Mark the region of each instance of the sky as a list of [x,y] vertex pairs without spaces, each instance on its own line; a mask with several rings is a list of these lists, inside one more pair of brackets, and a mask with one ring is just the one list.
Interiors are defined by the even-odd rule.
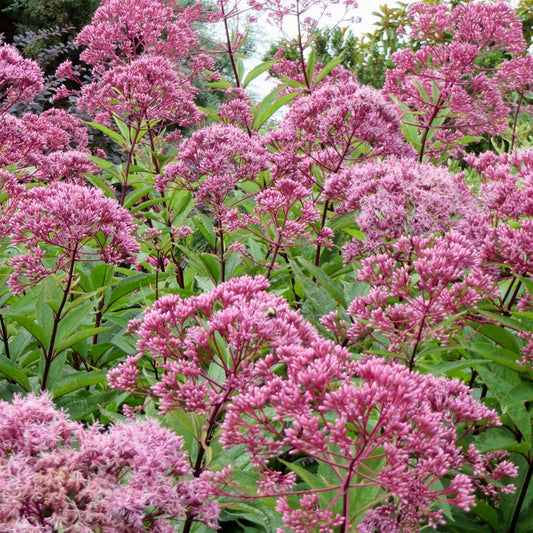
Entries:
[[[372,31],[373,24],[377,19],[372,14],[373,11],[377,11],[380,5],[387,5],[391,7],[396,5],[396,0],[358,0],[358,8],[353,11],[353,15],[361,20],[355,23],[341,22],[341,27],[349,27],[355,35],[360,35]],[[255,24],[255,30],[253,39],[256,44],[256,50],[252,57],[245,61],[246,72],[248,72],[259,63],[272,42],[280,39],[282,35],[278,30],[263,19],[259,19]],[[265,75],[249,86],[256,97],[264,97],[274,88],[275,84],[266,79]],[[335,22],[335,12],[333,16],[325,21],[321,26]],[[296,28],[289,27],[285,28],[288,33]],[[414,0],[402,0],[407,3],[414,3]],[[341,11],[336,18],[342,17]]]

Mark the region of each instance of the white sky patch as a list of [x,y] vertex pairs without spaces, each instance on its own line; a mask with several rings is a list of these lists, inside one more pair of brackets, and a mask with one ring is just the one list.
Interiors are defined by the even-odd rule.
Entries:
[[[348,27],[356,36],[360,36],[373,30],[373,26],[378,19],[371,13],[379,10],[380,5],[386,5],[393,7],[398,4],[393,0],[359,0],[357,9],[351,9],[348,16],[358,18],[357,22],[342,21],[345,9],[339,5],[334,7],[330,16],[320,18],[319,27],[338,25],[343,28]],[[244,60],[246,73],[259,64],[272,43],[281,40],[284,36],[279,29],[273,26],[266,20],[266,16],[262,15],[252,26],[252,39],[257,46],[253,56]],[[274,80],[269,80],[267,75],[262,75],[249,85],[248,89],[250,93],[260,99],[267,95],[278,83]],[[284,25],[285,37],[295,37],[297,32],[295,22]],[[414,1],[404,0],[408,3],[414,3]],[[254,15],[253,11],[249,14]]]

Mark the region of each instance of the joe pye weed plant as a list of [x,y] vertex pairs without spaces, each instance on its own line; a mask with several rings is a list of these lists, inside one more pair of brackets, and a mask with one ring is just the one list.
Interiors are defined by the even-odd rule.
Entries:
[[[407,533],[430,529],[451,532],[523,532],[532,531],[533,269],[533,152],[528,132],[533,65],[517,14],[508,3],[416,4],[411,7],[404,48],[395,53],[382,90],[362,85],[337,57],[322,65],[316,58],[317,6],[324,15],[332,7],[326,2],[254,2],[247,6],[225,1],[184,6],[174,0],[103,0],[91,23],[79,33],[80,65],[61,63],[55,75],[64,81],[43,113],[24,111],[46,84],[40,68],[7,43],[0,43],[0,297],[0,530],[42,532],[79,531]],[[296,23],[297,35],[271,59],[246,72],[242,57],[247,27],[258,15],[282,27]],[[277,88],[257,102],[249,86],[264,72],[277,80]],[[217,108],[200,107],[197,102],[210,92],[218,95]],[[215,23],[223,28],[224,43],[207,39]],[[227,56],[226,77],[215,69],[216,54]],[[343,27],[358,11],[350,0]],[[107,141],[98,148],[95,131]]]

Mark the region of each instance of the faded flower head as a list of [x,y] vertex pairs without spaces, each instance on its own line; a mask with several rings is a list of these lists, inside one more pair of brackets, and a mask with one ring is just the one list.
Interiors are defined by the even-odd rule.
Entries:
[[[118,533],[167,532],[176,521],[183,520],[197,496],[202,491],[201,482],[187,479],[191,471],[183,446],[183,439],[152,421],[141,421],[129,424],[118,424],[106,430],[96,425],[86,430],[82,424],[70,421],[64,412],[56,410],[48,396],[29,396],[25,398],[16,397],[12,404],[0,401],[0,522],[11,531],[25,531],[38,524],[38,531],[51,531],[61,528],[83,532],[111,530]],[[195,507],[197,520],[213,526],[218,515],[218,505],[204,496],[203,504]]]
[[472,191],[466,186],[462,174],[452,175],[446,168],[416,162],[412,160],[391,158],[385,161],[371,162],[360,165],[354,165],[328,178],[324,186],[326,197],[339,203],[336,214],[341,215],[352,212],[359,228],[364,234],[364,241],[356,238],[345,247],[345,261],[350,261],[356,255],[387,250],[395,240],[404,235],[425,236],[453,229],[466,233],[472,232],[471,220],[481,215],[478,203]]
[[[47,187],[33,187],[21,196],[17,206],[17,212],[10,220],[11,242],[25,250],[24,254],[13,257],[10,262],[14,269],[9,279],[8,284],[13,292],[19,293],[52,273],[72,267],[75,261],[103,261],[114,264],[125,262],[134,263],[139,247],[134,236],[135,227],[129,213],[118,205],[114,199],[105,197],[101,189],[89,188],[67,182],[55,182]],[[51,267],[45,259],[47,252],[52,252],[54,259],[54,263]]]

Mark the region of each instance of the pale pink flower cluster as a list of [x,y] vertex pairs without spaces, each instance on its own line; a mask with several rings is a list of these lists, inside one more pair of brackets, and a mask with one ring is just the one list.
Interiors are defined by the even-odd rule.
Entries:
[[251,128],[254,120],[254,115],[252,112],[252,100],[245,90],[238,88],[231,88],[226,90],[226,97],[227,101],[218,107],[217,113],[223,122],[244,128]]
[[[237,208],[226,211],[223,221],[225,229],[231,232],[242,231],[243,240],[248,241],[251,235],[255,239],[264,243],[271,249],[280,250],[303,245],[313,245],[330,246],[332,242],[333,232],[329,227],[320,227],[321,214],[315,202],[312,201],[312,190],[293,179],[287,178],[278,179],[269,187],[256,194],[254,198],[255,202],[253,215],[241,212]],[[243,248],[242,253],[246,254]]]
[[119,65],[105,72],[98,81],[83,87],[79,106],[91,113],[100,112],[99,117],[115,115],[125,118],[129,123],[136,124],[153,121],[158,122],[163,121],[168,124],[178,123],[182,126],[187,126],[197,121],[201,116],[193,101],[191,96],[195,91],[186,77],[175,70],[173,65],[166,57],[144,55],[125,65]]
[[[176,0],[105,0],[95,12],[91,24],[82,29],[77,38],[77,43],[85,47],[80,58],[88,64],[94,66],[100,73],[107,69],[108,65],[112,67],[129,62],[144,55],[165,57],[172,62],[188,68],[199,67],[191,58],[198,46],[198,35],[192,25],[206,17],[198,3],[184,9]],[[201,56],[206,68],[213,61],[205,56]]]
[[9,233],[11,220],[16,211],[18,202],[25,189],[13,175],[7,172],[0,170],[0,210],[0,238],[6,237]]
[[[490,3],[473,2],[451,8],[448,4],[430,5],[420,3],[413,6],[410,12],[412,38],[422,44],[417,50],[405,49],[392,55],[396,68],[387,72],[384,92],[397,98],[413,112],[409,117],[410,124],[417,126],[422,134],[420,158],[426,153],[438,158],[451,148],[460,151],[459,141],[464,135],[477,136],[487,133],[493,135],[504,131],[510,109],[504,101],[504,92],[518,85],[518,81],[529,78],[528,61],[521,59],[525,49],[521,22],[512,7],[506,2]],[[486,57],[495,52],[505,53],[505,59],[495,66],[486,62]],[[500,70],[506,75],[497,75]]]
[[197,520],[215,527],[219,510],[217,503],[209,499],[204,481],[187,479],[192,471],[183,448],[183,438],[151,420],[115,425],[105,430],[97,424],[86,430],[82,424],[70,421],[64,413],[55,409],[50,399],[45,395],[38,397],[31,395],[25,398],[15,397],[12,404],[0,401],[0,521],[5,531],[30,531],[49,532],[61,530],[88,533],[95,531],[112,531],[118,533],[154,532],[167,533],[175,531],[176,524],[183,521],[187,513],[194,511]]
[[36,62],[24,59],[13,46],[2,44],[0,50],[0,168],[11,167],[23,180],[32,178],[46,182],[64,177],[74,180],[82,180],[82,173],[96,172],[96,167],[87,157],[88,136],[85,128],[80,120],[62,110],[51,109],[39,114],[27,113],[19,117],[9,113],[15,104],[31,100],[42,91],[44,75]]
[[[89,188],[67,182],[55,182],[46,187],[34,187],[20,195],[17,205],[17,211],[10,220],[10,230],[11,242],[26,252],[11,258],[10,263],[14,268],[7,283],[13,292],[20,293],[53,272],[73,268],[75,261],[103,261],[114,264],[136,262],[135,255],[139,250],[139,246],[134,236],[135,227],[130,214],[113,199],[105,197],[101,189]],[[52,253],[53,265],[44,259]]]
[[0,144],[3,148],[0,152],[0,167],[11,167],[25,180],[35,179],[41,182],[47,182],[59,179],[64,177],[74,181],[84,181],[83,174],[97,172],[97,167],[88,159],[88,136],[85,128],[80,120],[64,111],[56,109],[51,109],[40,114],[28,113],[19,118],[7,113],[0,113]]
[[465,184],[463,174],[453,175],[445,168],[419,163],[410,159],[400,159],[390,158],[384,161],[370,162],[360,165],[354,165],[328,178],[324,187],[326,197],[338,203],[336,217],[352,212],[358,227],[364,234],[364,240],[357,238],[345,245],[345,262],[369,252],[374,253],[387,250],[395,240],[404,235],[425,236],[454,229],[466,233],[470,232],[470,220],[479,218],[481,214],[478,203],[473,193]]
[[267,15],[267,20],[273,25],[279,28],[282,32],[287,29],[286,26],[292,25],[291,31],[296,25],[305,35],[300,36],[306,47],[312,39],[318,25],[319,19],[332,17],[334,13],[337,17],[340,11],[343,15],[341,20],[354,22],[356,19],[351,14],[352,9],[357,8],[357,2],[354,0],[336,0],[332,2],[331,0],[301,0],[297,2],[290,2],[286,0],[251,0],[248,5],[257,11]]

